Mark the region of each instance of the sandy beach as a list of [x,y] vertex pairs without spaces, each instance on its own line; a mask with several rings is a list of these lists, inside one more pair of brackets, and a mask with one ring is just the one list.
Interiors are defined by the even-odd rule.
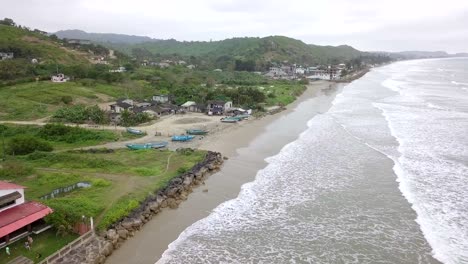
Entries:
[[[253,180],[258,170],[264,168],[266,164],[264,159],[279,152],[283,146],[297,138],[300,133],[305,130],[307,121],[315,115],[327,110],[341,85],[321,81],[310,84],[305,92],[293,103],[287,106],[286,110],[274,115],[269,115],[259,119],[243,121],[238,124],[222,124],[223,127],[218,126],[218,131],[202,139],[191,142],[189,146],[209,150],[218,151],[229,158],[221,171],[209,177],[203,186],[196,188],[187,201],[181,204],[177,210],[164,210],[149,222],[133,237],[128,240],[108,258],[106,263],[119,264],[135,263],[142,264],[153,264],[159,259],[170,243],[177,239],[181,232],[196,221],[205,217],[217,206],[225,201],[235,198],[239,192],[242,185]],[[280,129],[285,130],[280,134],[275,133]]]

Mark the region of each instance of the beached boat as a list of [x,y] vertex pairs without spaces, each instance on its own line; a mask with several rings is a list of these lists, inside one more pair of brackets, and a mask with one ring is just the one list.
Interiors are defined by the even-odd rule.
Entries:
[[190,129],[186,131],[188,133],[186,134],[193,135],[204,135],[208,133],[208,131],[207,130],[197,129]]
[[127,132],[132,134],[139,135],[143,135],[144,133],[143,131],[136,129],[130,128],[125,129],[127,130]]
[[247,114],[242,114],[234,116],[234,118],[238,118],[242,120],[247,119],[251,116]]
[[135,144],[126,144],[126,147],[133,150],[152,149],[157,149],[166,147],[168,144],[168,142],[149,142],[151,143]]
[[232,117],[224,117],[226,118],[222,118],[221,121],[221,122],[228,123],[235,123],[241,120],[240,118]]
[[177,135],[172,137],[172,141],[179,141],[183,142],[192,140],[195,136],[191,135]]

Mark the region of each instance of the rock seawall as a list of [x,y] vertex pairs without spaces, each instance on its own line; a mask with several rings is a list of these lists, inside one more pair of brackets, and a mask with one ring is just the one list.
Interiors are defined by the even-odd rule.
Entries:
[[209,151],[202,162],[195,165],[191,170],[176,177],[171,180],[166,187],[149,196],[128,216],[114,224],[107,230],[102,232],[100,235],[89,241],[89,245],[86,244],[75,250],[71,250],[69,255],[60,258],[54,263],[63,263],[72,264],[77,263],[96,264],[100,264],[104,263],[107,257],[111,255],[114,250],[119,248],[128,238],[133,236],[146,223],[155,215],[165,208],[176,209],[180,203],[187,199],[193,188],[203,183],[204,179],[209,175],[219,170],[224,161],[223,156],[219,153]]

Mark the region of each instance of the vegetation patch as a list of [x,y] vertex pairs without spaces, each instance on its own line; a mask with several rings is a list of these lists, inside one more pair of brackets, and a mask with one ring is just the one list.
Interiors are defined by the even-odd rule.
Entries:
[[[5,142],[6,150],[11,153],[8,146],[17,146],[18,142],[18,138],[23,138],[20,142],[25,143],[24,139],[46,143],[51,146],[55,150],[63,150],[102,144],[107,142],[111,142],[121,140],[126,140],[139,137],[141,136],[134,135],[130,137],[127,132],[116,132],[108,130],[99,130],[87,129],[78,127],[66,126],[62,124],[48,124],[44,126],[24,125],[0,124],[0,128],[3,132]],[[33,151],[29,151],[33,145],[24,147],[28,150],[26,154],[33,152],[34,150],[41,151],[45,151],[45,149],[39,149],[35,147]],[[3,151],[3,146],[0,141],[0,155]],[[0,131],[0,140],[2,140],[2,132]],[[15,152],[16,156],[21,153]]]
[[[74,223],[82,218],[80,216],[94,217],[96,224],[100,227],[104,228],[119,219],[125,216],[145,199],[149,193],[164,187],[172,178],[189,169],[202,160],[206,156],[206,151],[176,152],[165,150],[149,150],[133,151],[122,149],[113,151],[94,151],[44,152],[36,152],[22,157],[9,157],[8,161],[2,164],[0,171],[0,180],[12,180],[16,183],[28,187],[25,192],[27,200],[39,200],[56,189],[73,185],[80,182],[88,182],[92,185],[87,188],[78,188],[54,198],[41,201],[56,211],[45,219],[58,228],[69,232]],[[10,172],[16,168],[22,168],[20,173],[14,174]]]

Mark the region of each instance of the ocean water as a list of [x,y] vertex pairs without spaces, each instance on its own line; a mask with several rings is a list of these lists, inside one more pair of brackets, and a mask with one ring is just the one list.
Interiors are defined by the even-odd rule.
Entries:
[[[307,121],[308,129],[287,145],[276,155],[267,159],[268,165],[257,173],[255,181],[245,184],[237,198],[221,204],[208,216],[189,227],[171,244],[158,263],[462,263],[468,263],[468,59],[442,59],[399,62],[375,69],[362,78],[346,86],[335,99],[331,108]],[[253,147],[246,150],[255,151],[255,141]]]

